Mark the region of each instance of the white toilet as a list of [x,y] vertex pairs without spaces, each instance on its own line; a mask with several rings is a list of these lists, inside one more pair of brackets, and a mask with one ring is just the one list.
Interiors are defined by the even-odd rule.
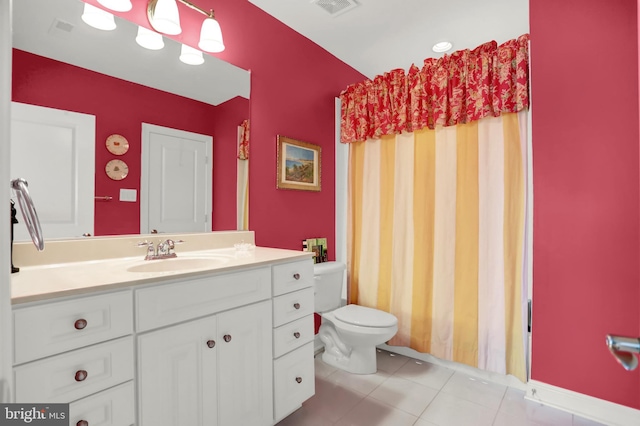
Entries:
[[376,352],[376,345],[384,343],[393,337],[398,330],[397,319],[394,315],[375,309],[354,305],[341,306],[341,298],[345,264],[338,262],[327,262],[314,265],[315,311],[322,315],[322,323],[318,334],[323,343],[325,348],[322,359],[325,363],[350,373],[359,374],[372,374],[377,371]]

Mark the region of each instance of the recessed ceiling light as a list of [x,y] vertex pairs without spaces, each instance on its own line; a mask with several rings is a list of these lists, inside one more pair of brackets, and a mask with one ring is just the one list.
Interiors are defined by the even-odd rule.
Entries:
[[452,49],[452,43],[451,43],[447,41],[443,41],[435,44],[432,48],[433,51],[439,53],[446,52]]

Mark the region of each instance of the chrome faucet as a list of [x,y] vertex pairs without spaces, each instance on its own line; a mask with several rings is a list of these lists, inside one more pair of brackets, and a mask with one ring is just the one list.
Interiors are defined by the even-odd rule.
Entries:
[[183,240],[179,240],[175,241],[171,239],[167,239],[159,242],[155,248],[153,242],[148,241],[140,242],[138,243],[138,247],[146,247],[147,251],[145,258],[145,260],[154,260],[161,259],[174,258],[178,255],[173,251],[176,244],[184,242]]

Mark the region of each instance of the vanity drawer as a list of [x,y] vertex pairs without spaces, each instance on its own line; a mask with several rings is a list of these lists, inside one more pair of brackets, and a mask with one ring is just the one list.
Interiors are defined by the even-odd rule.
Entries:
[[314,395],[315,391],[315,379],[314,364],[313,343],[311,342],[274,361],[274,413],[276,421],[280,420],[296,409],[306,400]]
[[133,327],[132,293],[128,290],[114,293],[88,297],[83,297],[60,302],[56,302],[22,308],[16,307],[13,312],[14,326],[14,364],[20,364],[104,341],[131,334]]
[[273,318],[274,322],[273,326],[277,327],[290,322],[301,318],[314,312],[314,292],[313,288],[308,288],[306,289],[298,291],[280,296],[273,299]]
[[150,287],[136,291],[137,331],[144,331],[176,323],[209,315],[214,313],[263,300],[269,299],[271,294],[271,281],[270,267],[246,271],[200,278],[182,282]]
[[307,315],[307,316],[287,324],[281,326],[273,330],[274,350],[274,358],[278,358],[286,353],[291,351],[313,340],[314,336],[314,320],[313,315]]
[[309,287],[313,285],[313,262],[310,257],[308,260],[301,261],[273,266],[273,295],[276,296]]
[[82,399],[70,404],[70,425],[75,426],[84,421],[90,426],[126,426],[135,424],[135,397],[133,380],[123,384]]
[[16,402],[41,402],[64,403],[76,400],[132,379],[134,375],[133,370],[134,362],[132,337],[126,337],[117,340],[81,349],[19,366],[14,368]]

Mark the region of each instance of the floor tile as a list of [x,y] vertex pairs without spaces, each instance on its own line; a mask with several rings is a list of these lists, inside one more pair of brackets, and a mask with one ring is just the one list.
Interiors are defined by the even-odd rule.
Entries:
[[378,371],[382,371],[392,375],[407,362],[410,358],[401,355],[390,353],[390,352],[378,349],[377,352],[377,367]]
[[441,389],[453,374],[454,370],[444,367],[438,366],[428,362],[418,361],[411,359],[393,374],[395,375],[432,388],[437,390]]
[[536,423],[531,420],[526,418],[526,416],[514,416],[507,414],[504,412],[498,412],[495,420],[494,421],[493,426],[541,426],[540,424]]
[[542,426],[572,426],[572,414],[550,407],[542,405],[542,404],[524,399],[525,392],[520,390],[508,388],[498,411],[511,416],[526,419]]
[[421,415],[420,418],[440,426],[491,426],[496,415],[496,410],[485,407],[455,396],[440,392]]
[[303,406],[310,414],[326,418],[334,422],[338,420],[357,405],[366,395],[342,387],[321,378],[316,378],[315,395],[304,403]]
[[460,372],[455,372],[442,389],[442,392],[451,394],[463,399],[497,410],[499,407],[506,392],[507,386],[487,382],[478,378],[470,376]]
[[438,391],[429,387],[396,376],[392,376],[377,387],[369,396],[392,406],[415,416],[419,416],[435,397]]
[[315,371],[315,376],[322,378],[326,377],[331,374],[337,370],[336,368],[329,365],[322,361],[321,355],[316,356],[314,361]]
[[411,426],[416,422],[417,417],[405,412],[392,407],[378,400],[368,397],[363,400],[352,410],[336,423],[336,426]]
[[413,426],[439,426],[435,424],[419,418],[414,424]]
[[334,421],[322,416],[322,415],[311,411],[305,405],[284,419],[277,423],[278,426],[331,426],[335,424]]
[[366,374],[364,375],[348,373],[342,370],[338,370],[326,377],[327,381],[339,386],[356,391],[362,394],[368,395],[370,393],[382,383],[390,377],[388,374],[380,371],[375,374]]

